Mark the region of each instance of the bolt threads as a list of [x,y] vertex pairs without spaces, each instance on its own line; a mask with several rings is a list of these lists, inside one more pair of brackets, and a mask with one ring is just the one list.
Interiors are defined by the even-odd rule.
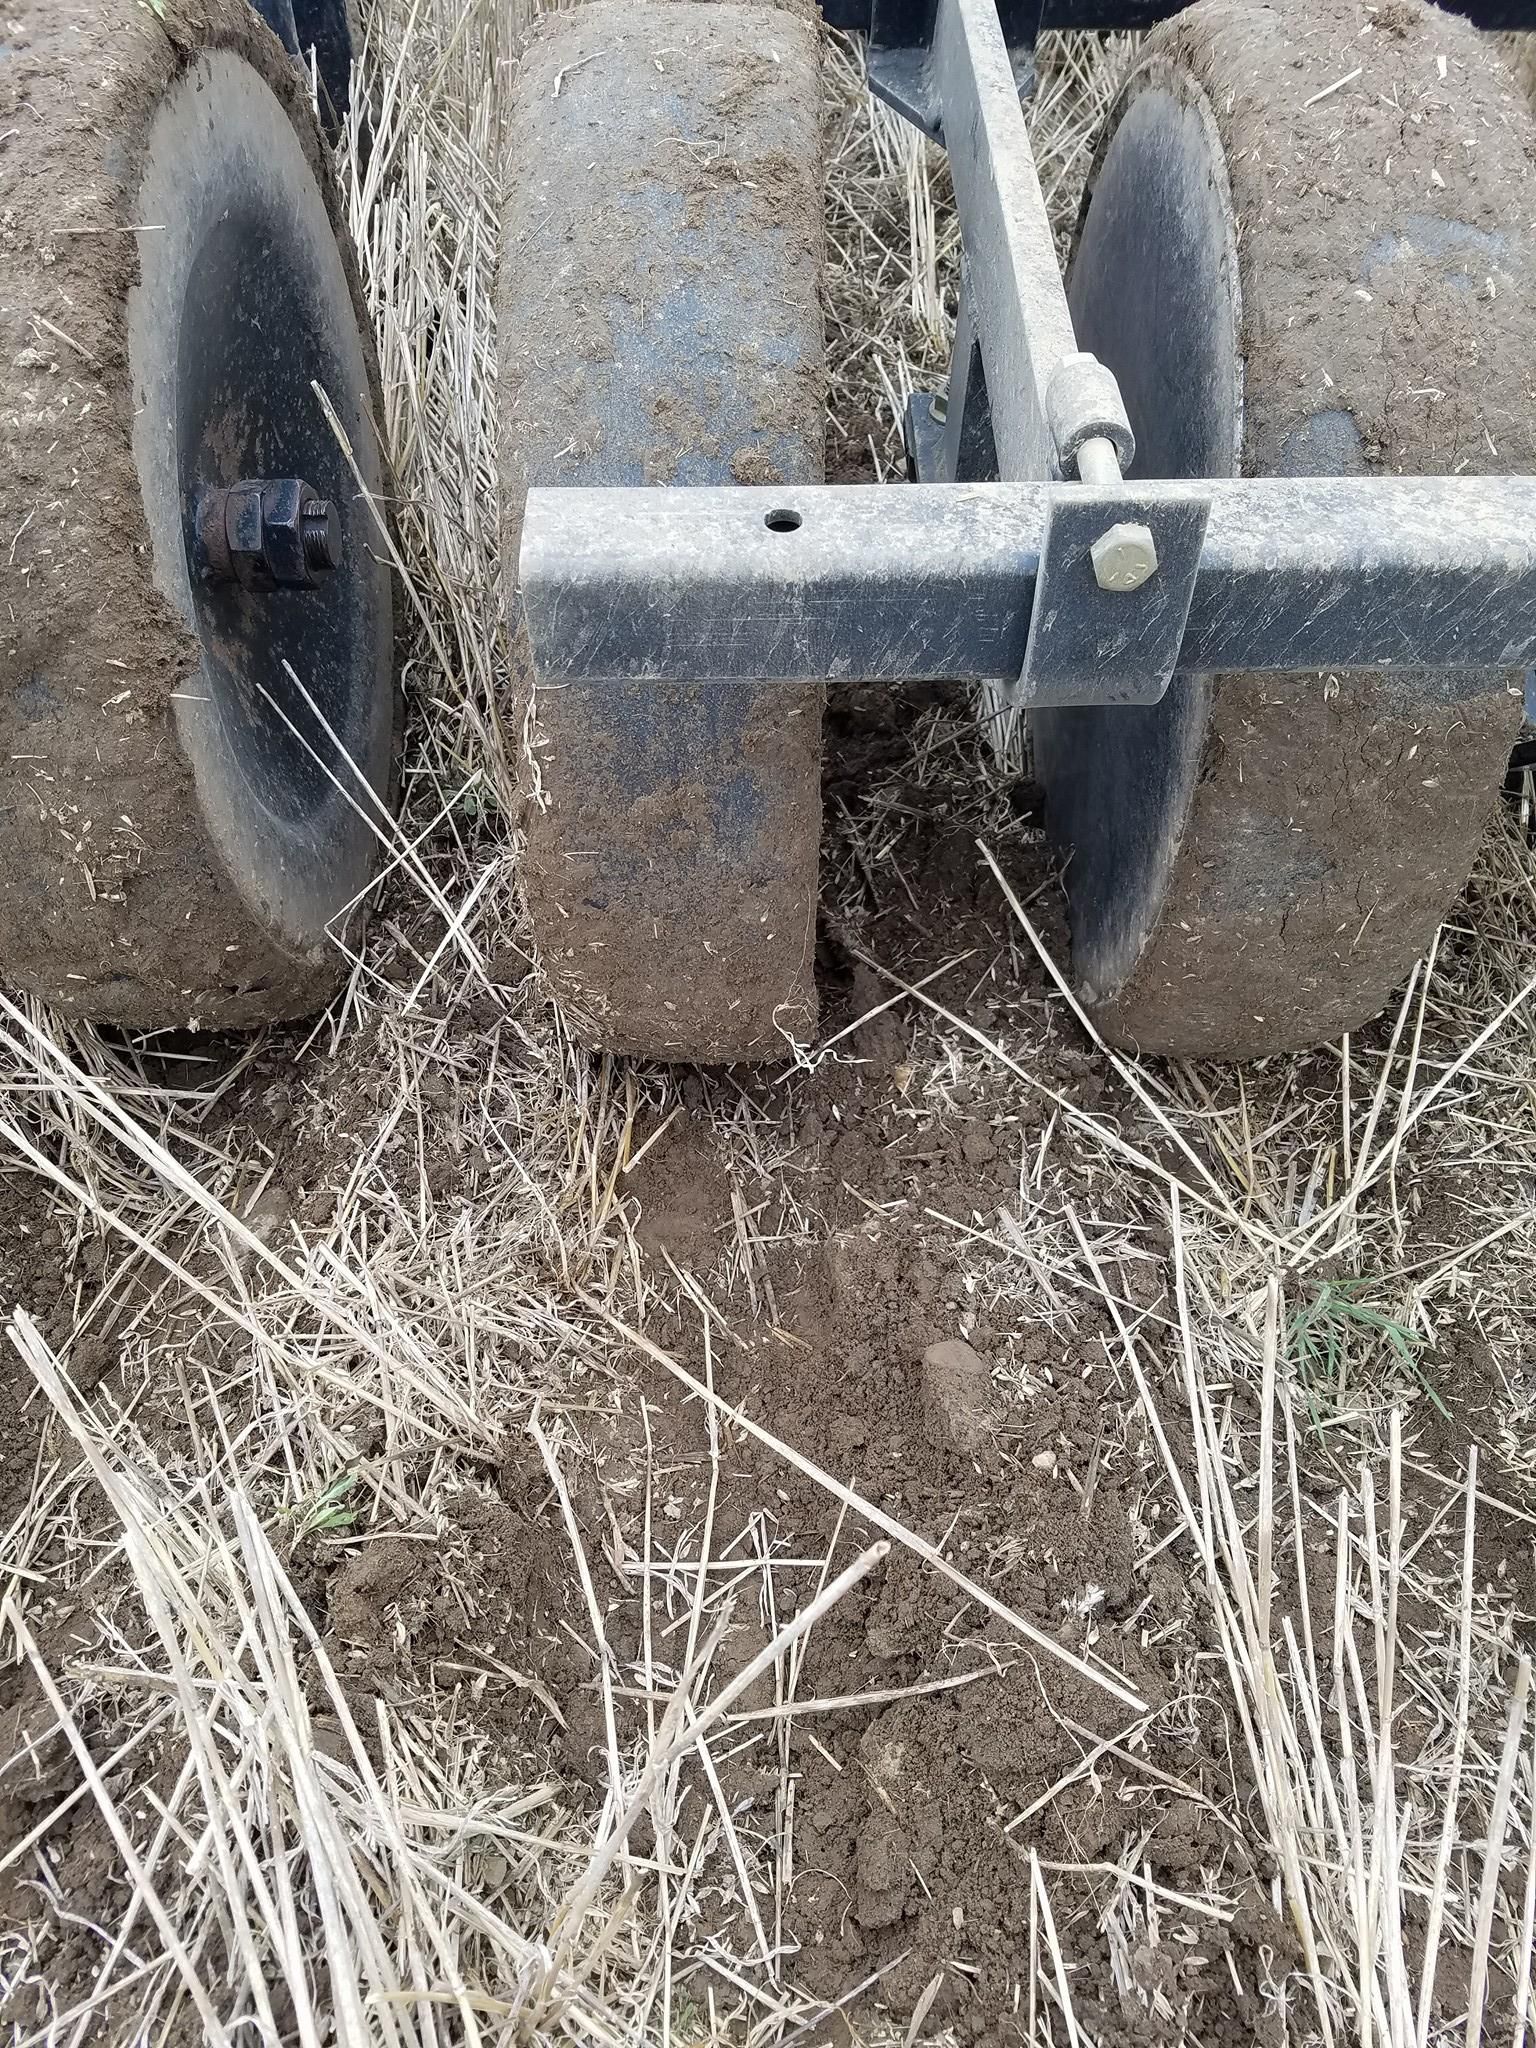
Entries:
[[319,571],[333,571],[337,566],[334,507],[323,500],[309,500],[304,503],[301,513],[301,530],[305,560],[311,569]]

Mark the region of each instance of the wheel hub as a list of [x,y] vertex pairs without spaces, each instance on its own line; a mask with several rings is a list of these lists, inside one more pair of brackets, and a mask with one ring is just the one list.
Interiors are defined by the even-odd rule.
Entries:
[[281,590],[316,590],[340,565],[343,553],[337,507],[299,479],[244,480],[230,487],[214,486],[196,494],[193,507],[193,565],[201,583],[240,583],[244,588],[266,593]]

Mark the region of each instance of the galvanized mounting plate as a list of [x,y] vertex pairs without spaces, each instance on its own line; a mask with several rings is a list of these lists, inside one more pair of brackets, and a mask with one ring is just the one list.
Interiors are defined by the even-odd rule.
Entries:
[[[1083,486],[1059,488],[1048,494],[1045,534],[1022,676],[1010,702],[1027,706],[1059,706],[1088,702],[1129,705],[1155,703],[1163,696],[1178,666],[1210,512],[1209,490],[1193,483],[1185,496],[1171,496],[1166,484],[1155,496],[1126,483],[1111,492]],[[1109,529],[1120,523],[1142,523],[1153,533],[1157,558],[1156,572],[1136,590],[1100,588],[1090,550]]]

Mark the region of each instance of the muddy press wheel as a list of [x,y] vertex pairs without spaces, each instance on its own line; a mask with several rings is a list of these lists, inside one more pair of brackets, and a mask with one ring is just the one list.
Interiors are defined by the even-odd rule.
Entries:
[[[517,562],[525,493],[531,485],[712,484],[820,481],[824,461],[819,60],[814,19],[800,6],[596,0],[546,21],[522,64],[511,111],[500,315],[505,562]],[[590,1043],[614,1050],[705,1062],[774,1054],[813,1025],[822,689],[784,684],[539,686],[522,660],[531,696],[525,885],[545,972],[574,1028]]]
[[[1349,0],[1314,0],[1282,9],[1243,0],[1205,0],[1152,34],[1113,111],[1092,172],[1068,282],[1079,341],[1117,372],[1137,438],[1136,475],[1523,472],[1536,466],[1529,366],[1536,357],[1530,120],[1490,40],[1414,0],[1368,10]],[[1036,762],[1053,828],[1066,849],[1075,972],[1099,1027],[1114,1041],[1169,1055],[1253,1056],[1319,1042],[1363,1022],[1386,1005],[1466,879],[1519,722],[1518,676],[1490,673],[1179,677],[1158,707],[1051,711],[1034,719]]]
[[372,491],[381,487],[371,423],[377,376],[301,80],[242,0],[205,0],[158,14],[125,0],[39,0],[24,8],[0,77],[0,216],[1,426],[8,446],[0,474],[0,723],[0,974],[80,1014],[137,1027],[246,1025],[304,1013],[329,998],[345,965],[333,938],[375,870],[381,807],[389,799],[396,720],[390,587],[375,527],[312,385],[328,393]]

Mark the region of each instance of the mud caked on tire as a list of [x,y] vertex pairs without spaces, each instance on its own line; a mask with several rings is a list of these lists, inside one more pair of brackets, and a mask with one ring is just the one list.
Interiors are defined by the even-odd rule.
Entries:
[[[499,334],[503,431],[504,562],[515,565],[529,486],[820,482],[825,438],[819,32],[813,8],[688,0],[592,0],[545,21],[524,58],[510,108]],[[700,1061],[769,1057],[811,1032],[820,809],[821,687],[765,684],[544,686],[531,674],[510,588],[513,634],[528,718],[525,887],[544,970],[575,1030],[604,1049]]]
[[[1310,0],[1296,7],[1204,0],[1150,35],[1114,110],[1092,171],[1068,283],[1078,338],[1118,374],[1137,439],[1137,476],[1528,473],[1535,467],[1536,193],[1531,118],[1492,40],[1417,0]],[[1033,719],[1036,768],[1067,863],[1075,974],[1099,1026],[1111,1040],[1153,1053],[1245,1057],[1318,1043],[1377,1014],[1427,944],[1468,875],[1520,718],[1519,677],[1504,672],[1179,677],[1156,708],[1051,711]]]
[[[334,992],[346,965],[337,945],[372,877],[391,784],[397,717],[390,579],[374,520],[314,387],[334,405],[370,494],[383,492],[376,442],[377,378],[361,295],[301,77],[243,0],[169,0],[153,11],[128,0],[21,0],[0,68],[0,976],[80,1015],[142,1028],[249,1025],[310,1012]],[[195,519],[200,492],[259,477],[299,477],[338,508],[340,565],[318,588],[262,593],[203,575]]]

